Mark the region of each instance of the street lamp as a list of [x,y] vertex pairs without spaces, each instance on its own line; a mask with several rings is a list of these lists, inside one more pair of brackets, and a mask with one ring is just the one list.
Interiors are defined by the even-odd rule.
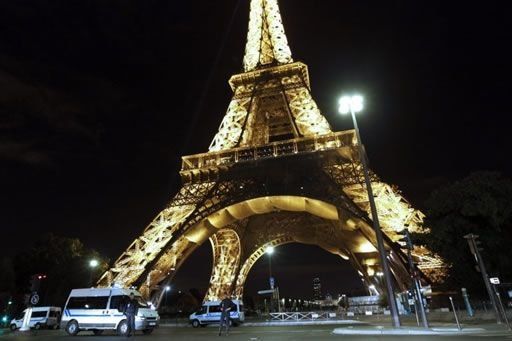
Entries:
[[269,262],[269,277],[271,289],[273,289],[272,277],[271,262],[272,255],[274,252],[274,247],[272,246],[267,246],[265,250],[265,252],[269,257],[268,256]]
[[[274,252],[274,247],[270,245],[266,247],[265,252],[268,256],[269,264],[269,281],[270,289],[274,290],[274,281],[272,277],[272,273],[271,264],[272,255]],[[275,292],[273,292],[270,301],[270,312],[272,312],[273,308],[273,303],[275,296]],[[277,303],[278,303],[279,306],[279,300]]]
[[166,287],[165,285],[165,297],[164,304],[166,307],[167,303],[167,295],[170,290],[171,290],[171,286],[167,285]]
[[93,284],[93,272],[95,269],[99,264],[98,260],[94,259],[93,259],[89,261],[90,272],[90,276],[89,280],[91,287]]
[[400,327],[400,320],[394,294],[393,285],[391,275],[384,245],[382,233],[379,222],[377,210],[373,194],[367,163],[367,159],[360,134],[356,118],[355,113],[362,111],[364,104],[364,98],[360,95],[353,95],[349,96],[342,96],[339,100],[339,114],[351,114],[354,127],[356,134],[360,158],[363,168],[364,176],[368,194],[368,198],[370,203],[373,225],[376,235],[380,259],[387,291],[387,295],[393,321],[393,325],[395,328]]

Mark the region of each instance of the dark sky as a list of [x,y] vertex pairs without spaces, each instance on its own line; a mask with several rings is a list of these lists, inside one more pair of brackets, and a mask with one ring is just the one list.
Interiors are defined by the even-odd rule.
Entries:
[[[3,232],[1,254],[16,253],[45,231],[78,238],[111,258],[116,258],[178,190],[180,155],[206,152],[232,96],[226,79],[241,70],[247,28],[249,0],[195,1],[135,0],[18,0],[0,2],[0,225]],[[280,0],[285,28],[295,60],[305,61],[310,67],[313,96],[335,131],[352,128],[348,118],[337,115],[336,101],[341,92],[358,91],[365,95],[367,107],[358,119],[372,166],[384,181],[397,185],[419,209],[432,189],[479,170],[498,170],[510,176],[512,169],[509,152],[511,34],[509,12],[500,2],[424,1]],[[350,290],[347,278],[348,265],[315,247],[290,245],[278,249],[283,273],[282,285],[286,287],[286,279],[301,282],[290,295],[311,290],[310,280],[321,266],[328,291]],[[176,279],[185,285],[206,286],[211,265],[207,244]],[[249,278],[255,283],[265,282],[266,263],[259,261]],[[192,263],[205,266],[206,280],[194,279]]]

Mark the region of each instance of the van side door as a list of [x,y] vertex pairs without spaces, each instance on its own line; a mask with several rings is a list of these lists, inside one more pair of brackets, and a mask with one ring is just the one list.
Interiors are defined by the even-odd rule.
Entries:
[[123,312],[127,302],[128,302],[129,298],[127,295],[113,295],[110,297],[110,301],[108,309],[108,313],[112,321],[117,324],[118,322],[122,320],[125,316]]

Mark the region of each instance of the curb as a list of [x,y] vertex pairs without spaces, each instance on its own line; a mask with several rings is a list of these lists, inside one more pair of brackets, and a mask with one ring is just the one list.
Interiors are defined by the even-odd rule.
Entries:
[[412,328],[390,329],[381,328],[377,327],[376,329],[364,329],[352,328],[335,328],[332,333],[340,335],[461,335],[481,333],[487,331],[482,328],[463,328],[461,331],[456,328],[441,328],[419,329]]
[[[368,323],[364,322],[355,320],[330,320],[320,321],[316,320],[312,321],[292,321],[279,321],[245,322],[239,325],[242,327],[275,326],[290,326],[313,325],[365,325]],[[191,323],[160,323],[159,327],[184,327],[191,326]],[[217,326],[219,325],[214,323],[207,326]]]

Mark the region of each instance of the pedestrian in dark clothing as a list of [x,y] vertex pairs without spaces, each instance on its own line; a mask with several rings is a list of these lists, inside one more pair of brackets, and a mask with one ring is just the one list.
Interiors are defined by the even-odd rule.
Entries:
[[127,318],[128,330],[127,338],[128,336],[129,338],[132,334],[135,334],[135,316],[137,315],[138,311],[138,303],[133,293],[131,293],[130,296],[129,300],[127,301],[124,309],[124,313]]
[[223,327],[227,328],[226,329],[226,335],[229,335],[229,328],[231,323],[230,320],[230,311],[235,307],[236,307],[232,300],[227,296],[220,302],[221,317],[219,331],[219,336],[221,336]]

